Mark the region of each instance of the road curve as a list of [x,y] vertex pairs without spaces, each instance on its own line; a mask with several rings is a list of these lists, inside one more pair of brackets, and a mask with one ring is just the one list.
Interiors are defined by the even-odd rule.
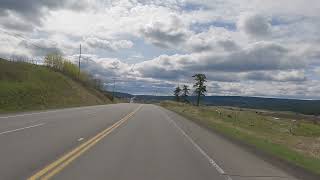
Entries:
[[117,104],[113,105],[96,106],[12,115],[0,116],[0,179],[8,180],[15,179],[57,179],[61,180],[78,179],[102,179],[123,180],[130,179],[147,180],[151,179],[182,180],[206,179],[225,180],[281,180],[285,179],[296,180],[292,176],[232,143],[218,136],[213,134],[178,115],[155,105],[125,104]]

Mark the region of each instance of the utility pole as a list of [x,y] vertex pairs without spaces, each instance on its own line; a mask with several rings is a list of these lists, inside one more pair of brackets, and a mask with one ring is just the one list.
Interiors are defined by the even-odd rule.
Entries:
[[81,49],[82,51],[81,47],[81,43],[80,45],[80,52],[78,64],[79,72],[78,73],[78,77],[80,80],[81,66],[81,52],[82,54]]
[[113,82],[113,90],[112,97],[112,101],[114,101],[115,91],[115,85],[116,79],[114,77]]

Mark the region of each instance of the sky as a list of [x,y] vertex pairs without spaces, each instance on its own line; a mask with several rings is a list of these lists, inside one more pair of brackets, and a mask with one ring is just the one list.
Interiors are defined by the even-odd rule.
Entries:
[[187,84],[191,87],[193,82],[192,75],[199,73],[205,74],[208,80],[207,85],[208,95],[274,97],[279,98],[320,99],[320,0],[160,0],[31,0],[0,0],[0,56],[5,58],[24,57],[40,60],[47,54],[53,52],[60,52],[71,61],[76,62],[79,56],[79,45],[82,44],[82,70],[87,71],[97,78],[102,79],[108,89],[112,89],[112,79],[116,79],[116,90],[136,94],[163,95],[172,95],[175,86]]

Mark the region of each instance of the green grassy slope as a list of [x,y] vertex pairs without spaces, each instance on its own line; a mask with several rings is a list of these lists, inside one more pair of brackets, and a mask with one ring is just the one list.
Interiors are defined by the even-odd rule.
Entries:
[[49,69],[43,66],[39,66],[26,63],[15,62],[11,62],[0,59],[0,112],[12,112],[19,111],[36,110],[52,108],[59,108],[76,106],[93,105],[109,103],[112,102],[106,96],[92,88],[86,87],[66,76],[58,72]]

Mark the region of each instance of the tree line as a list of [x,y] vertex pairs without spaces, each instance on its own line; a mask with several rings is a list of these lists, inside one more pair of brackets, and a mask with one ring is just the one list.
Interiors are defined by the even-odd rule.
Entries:
[[[205,96],[205,94],[207,91],[205,83],[207,82],[205,74],[196,74],[192,76],[194,79],[194,83],[193,87],[196,89],[194,89],[194,93],[197,97],[197,101],[196,105],[199,106],[200,104],[200,100],[201,96]],[[174,95],[176,99],[176,101],[181,102],[189,102],[187,98],[189,96],[190,92],[189,86],[187,85],[183,85],[181,89],[179,85],[175,88],[174,93]]]
[[49,68],[55,71],[61,72],[63,74],[81,83],[85,86],[94,88],[100,91],[104,91],[102,80],[95,78],[89,74],[83,71],[81,73],[79,67],[67,59],[62,56],[61,54],[57,53],[52,53],[45,56],[44,60],[44,64]]

